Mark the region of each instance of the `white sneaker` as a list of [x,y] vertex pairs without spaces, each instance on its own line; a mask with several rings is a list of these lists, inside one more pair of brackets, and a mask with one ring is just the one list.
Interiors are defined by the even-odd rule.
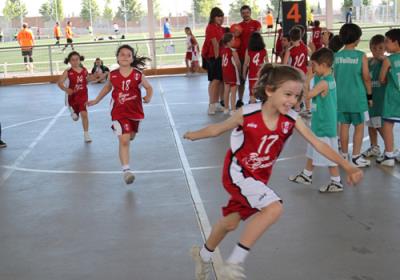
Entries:
[[236,110],[232,110],[229,112],[230,116],[231,116],[235,114]]
[[125,171],[124,170],[124,174],[123,177],[126,184],[132,184],[134,182],[135,178],[134,174],[129,170]]
[[228,109],[224,109],[223,113],[224,115],[228,115],[230,112],[230,110]]
[[72,120],[74,121],[78,121],[79,119],[79,115],[74,112],[72,112],[71,115]]
[[308,185],[312,184],[312,176],[308,176],[303,173],[305,172],[302,172],[297,175],[290,175],[288,179],[293,182],[301,184]]
[[365,159],[362,155],[357,156],[359,157],[353,158],[352,157],[352,162],[356,167],[361,168],[365,167],[369,167],[371,163],[370,164],[370,160]]
[[390,167],[394,167],[395,163],[395,158],[393,157],[389,157],[385,154],[383,154],[383,155],[379,157],[376,159],[376,163],[380,164],[381,165]]
[[363,156],[366,157],[376,157],[380,156],[381,152],[380,151],[380,147],[378,146],[370,146],[367,150],[362,153]]
[[330,183],[322,186],[319,190],[322,193],[331,193],[342,192],[343,190],[343,186],[341,182],[339,182],[331,181]]
[[84,132],[84,140],[87,144],[88,143],[92,142],[92,140],[88,132]]
[[216,107],[215,103],[213,104],[209,104],[208,113],[208,115],[215,115],[216,111]]
[[226,263],[222,268],[221,275],[223,280],[241,280],[246,278],[245,274],[244,273],[244,269],[240,264],[236,264]]
[[218,102],[219,103],[215,103],[215,111],[218,112],[223,112],[224,111],[224,107]]
[[198,246],[193,246],[190,251],[192,258],[195,263],[195,279],[198,280],[205,280],[209,279],[209,277],[211,269],[211,262],[204,262],[200,255],[200,250],[202,249]]

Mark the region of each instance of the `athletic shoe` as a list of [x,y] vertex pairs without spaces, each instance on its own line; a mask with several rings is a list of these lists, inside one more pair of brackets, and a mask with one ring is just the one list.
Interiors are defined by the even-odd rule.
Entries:
[[208,115],[215,115],[216,111],[216,105],[214,104],[209,104],[208,113]]
[[225,106],[224,100],[222,100],[219,102],[222,107],[226,107]]
[[125,183],[128,184],[132,184],[134,182],[135,178],[134,174],[129,170],[125,171],[124,170],[124,175],[123,175]]
[[380,150],[379,146],[370,146],[367,150],[362,153],[363,156],[366,157],[376,157],[380,156],[381,153]]
[[4,141],[0,140],[0,148],[4,148],[8,146],[7,145]]
[[205,280],[209,279],[209,277],[211,269],[211,262],[204,262],[200,256],[200,252],[201,248],[198,246],[193,246],[190,251],[192,258],[195,263],[195,279],[198,280]]
[[228,115],[230,113],[229,109],[224,109],[224,110],[223,114],[226,115]]
[[376,159],[376,163],[377,163],[384,166],[393,167],[395,164],[395,157],[389,157],[385,154],[383,154],[383,155],[379,157]]
[[239,99],[238,101],[237,99],[236,105],[236,109],[238,109],[244,105],[243,101]]
[[72,120],[74,121],[78,121],[79,119],[79,115],[74,112],[72,112],[71,115]]
[[318,190],[322,193],[331,193],[342,192],[343,190],[343,186],[341,182],[336,182],[332,180],[329,184],[324,185]]
[[353,158],[352,157],[352,162],[356,167],[361,168],[365,167],[369,167],[371,163],[370,164],[370,160],[365,159],[362,155],[357,156],[359,157]]
[[309,176],[305,175],[303,171],[297,175],[290,175],[288,179],[293,182],[301,184],[308,185],[312,184],[312,176]]
[[235,114],[236,110],[232,110],[229,112],[230,116],[231,116]]
[[218,112],[223,112],[225,108],[223,107],[225,106],[220,106],[222,105],[218,102],[216,103],[215,104],[215,111]]
[[92,140],[88,132],[84,132],[84,140],[87,144],[88,143],[92,142]]
[[245,274],[244,273],[244,268],[239,264],[235,264],[227,263],[223,265],[221,272],[221,279],[228,280],[241,280],[246,278]]

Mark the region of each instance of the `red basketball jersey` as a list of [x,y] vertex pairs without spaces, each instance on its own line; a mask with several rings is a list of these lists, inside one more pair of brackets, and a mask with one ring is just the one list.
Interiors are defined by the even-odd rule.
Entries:
[[233,50],[230,48],[225,47],[221,50],[222,58],[222,65],[223,79],[224,83],[235,85],[241,84],[240,83],[239,73],[234,61],[233,54]]
[[254,80],[258,78],[258,73],[260,69],[264,62],[265,58],[267,55],[267,51],[264,49],[260,50],[262,51],[252,51],[248,50],[248,54],[250,58],[249,67],[249,71],[248,76],[249,80]]
[[278,34],[275,47],[275,54],[280,55],[283,49],[282,44],[283,32],[282,28],[278,30]]
[[289,111],[288,115],[280,115],[275,130],[270,130],[264,122],[261,109],[262,103],[248,105],[243,107],[243,125],[238,127],[231,132],[231,147],[228,151],[225,159],[224,170],[224,178],[231,178],[231,181],[239,181],[244,178],[251,177],[264,183],[267,184],[271,174],[273,166],[280,154],[286,141],[292,135],[297,117],[297,113],[293,110]]
[[110,76],[110,81],[113,87],[111,103],[111,112],[112,120],[130,119],[135,120],[140,120],[144,118],[144,114],[143,110],[140,86],[142,81],[142,73],[137,69],[133,68],[130,74],[126,77],[123,76],[118,69],[111,71]]
[[67,71],[68,81],[69,79],[69,84],[68,88],[72,89],[73,91],[73,95],[75,95],[75,97],[87,97],[88,92],[87,87],[87,77],[88,73],[87,69],[83,67],[80,73],[77,72],[71,68]]
[[290,48],[290,56],[291,60],[290,61],[290,65],[301,70],[306,74],[307,72],[308,53],[308,49],[306,45],[301,41],[299,45],[300,46],[294,46]]
[[319,27],[314,27],[312,30],[312,41],[316,48],[316,50],[322,48],[322,43],[321,39],[322,35],[322,29]]

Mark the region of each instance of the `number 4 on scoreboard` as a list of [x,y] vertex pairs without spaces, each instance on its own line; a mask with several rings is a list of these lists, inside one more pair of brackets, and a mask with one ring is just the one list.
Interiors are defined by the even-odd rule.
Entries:
[[292,20],[297,24],[300,23],[300,22],[302,18],[301,13],[299,11],[299,5],[298,3],[294,3],[289,11],[287,15],[287,19]]

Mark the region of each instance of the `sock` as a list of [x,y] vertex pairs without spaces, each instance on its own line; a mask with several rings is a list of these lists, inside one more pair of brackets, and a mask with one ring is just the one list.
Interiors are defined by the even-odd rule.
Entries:
[[331,178],[330,176],[331,180],[337,183],[340,183],[341,181],[341,177],[339,176],[331,176]]
[[303,170],[304,175],[309,176],[307,177],[311,177],[313,173],[313,171],[310,171],[306,169]]
[[128,165],[123,165],[122,168],[123,171],[126,172],[124,171],[129,171],[130,170],[130,166]]
[[88,131],[84,131],[84,135],[88,135],[90,133]]
[[359,157],[361,155],[359,154],[355,155],[352,155],[352,159],[355,159]]
[[394,153],[392,152],[385,152],[385,155],[390,158],[394,157]]
[[233,264],[237,264],[244,263],[245,260],[250,250],[250,248],[248,248],[238,243],[233,250],[231,254],[227,260],[227,262]]
[[343,151],[341,154],[343,158],[347,160],[348,158],[348,154],[347,153],[343,153]]
[[209,250],[205,244],[204,244],[201,250],[200,251],[200,256],[204,262],[210,262],[213,255],[214,251]]

